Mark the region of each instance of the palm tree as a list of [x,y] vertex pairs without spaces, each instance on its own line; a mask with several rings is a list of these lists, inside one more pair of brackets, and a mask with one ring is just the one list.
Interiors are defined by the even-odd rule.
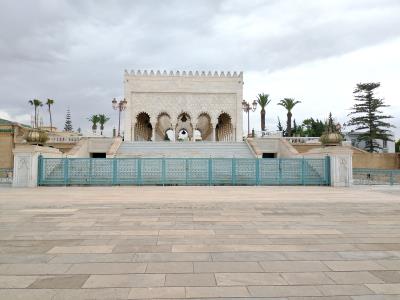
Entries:
[[261,109],[261,130],[264,131],[266,130],[265,123],[265,108],[271,101],[271,99],[269,99],[269,94],[265,94],[263,93],[258,95],[257,102],[260,105]]
[[94,134],[97,130],[97,123],[99,123],[99,116],[97,115],[93,115],[87,119],[92,123],[92,128]]
[[98,117],[98,122],[100,125],[101,136],[103,134],[104,126],[105,123],[109,120],[110,120],[110,118],[103,114],[99,114]]
[[54,103],[55,101],[52,99],[47,99],[46,106],[47,104],[50,118],[50,130],[51,132],[53,128],[52,121],[51,107]]
[[34,100],[29,100],[28,103],[33,106],[34,106],[34,112],[35,110],[34,117],[34,128],[38,128],[38,107],[42,107],[43,105],[43,104],[40,100],[36,99],[32,99]]
[[291,122],[292,114],[291,112],[295,105],[299,103],[301,103],[301,101],[297,101],[292,98],[285,98],[279,102],[278,105],[283,106],[287,111],[287,125],[286,132],[287,136],[291,136]]

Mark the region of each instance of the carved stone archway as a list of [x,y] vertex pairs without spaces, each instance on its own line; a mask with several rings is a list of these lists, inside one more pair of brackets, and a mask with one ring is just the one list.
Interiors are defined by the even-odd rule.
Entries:
[[145,112],[140,112],[136,117],[136,121],[134,129],[134,140],[137,141],[150,141],[152,137],[152,126],[150,122],[150,118],[149,114]]
[[168,138],[167,131],[172,129],[171,118],[169,114],[165,112],[163,112],[158,115],[157,119],[155,135],[155,140],[157,141],[161,141],[168,140]]
[[211,118],[209,114],[205,112],[202,112],[198,117],[197,122],[196,129],[200,131],[201,135],[201,139],[204,141],[211,141],[213,137],[212,136],[213,126],[212,128]]
[[216,140],[219,141],[233,141],[234,139],[234,135],[232,123],[232,119],[230,115],[226,113],[221,113],[218,118],[218,122],[216,126]]
[[193,126],[191,122],[191,118],[189,114],[185,112],[183,112],[178,116],[177,120],[177,124],[175,130],[175,139],[178,140],[179,134],[181,130],[185,130],[187,132],[189,139],[192,139],[193,135]]

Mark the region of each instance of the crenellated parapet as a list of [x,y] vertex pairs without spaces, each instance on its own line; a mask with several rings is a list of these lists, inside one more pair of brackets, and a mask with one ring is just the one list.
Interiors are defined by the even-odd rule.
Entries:
[[169,71],[163,70],[165,71],[155,70],[130,70],[132,71],[125,70],[125,76],[129,76],[148,77],[154,76],[177,77],[212,77],[225,78],[223,77],[230,78],[243,78],[243,72],[233,72],[227,71],[229,72],[219,71],[184,71],[186,70],[180,71]]

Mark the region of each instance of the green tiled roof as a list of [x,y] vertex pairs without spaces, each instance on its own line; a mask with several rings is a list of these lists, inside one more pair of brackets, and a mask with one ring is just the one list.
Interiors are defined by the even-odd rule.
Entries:
[[30,128],[31,126],[23,124],[17,122],[13,122],[5,119],[0,118],[0,125],[9,125],[18,124],[24,127],[26,127]]
[[0,125],[11,125],[14,123],[10,121],[5,119],[0,118]]

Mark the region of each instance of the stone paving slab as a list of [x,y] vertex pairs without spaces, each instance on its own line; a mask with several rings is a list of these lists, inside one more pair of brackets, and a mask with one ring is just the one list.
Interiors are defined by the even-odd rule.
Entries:
[[78,187],[61,187],[31,189],[0,188],[0,299],[201,299],[358,300],[400,300],[400,189],[367,187],[359,188],[299,187]]

